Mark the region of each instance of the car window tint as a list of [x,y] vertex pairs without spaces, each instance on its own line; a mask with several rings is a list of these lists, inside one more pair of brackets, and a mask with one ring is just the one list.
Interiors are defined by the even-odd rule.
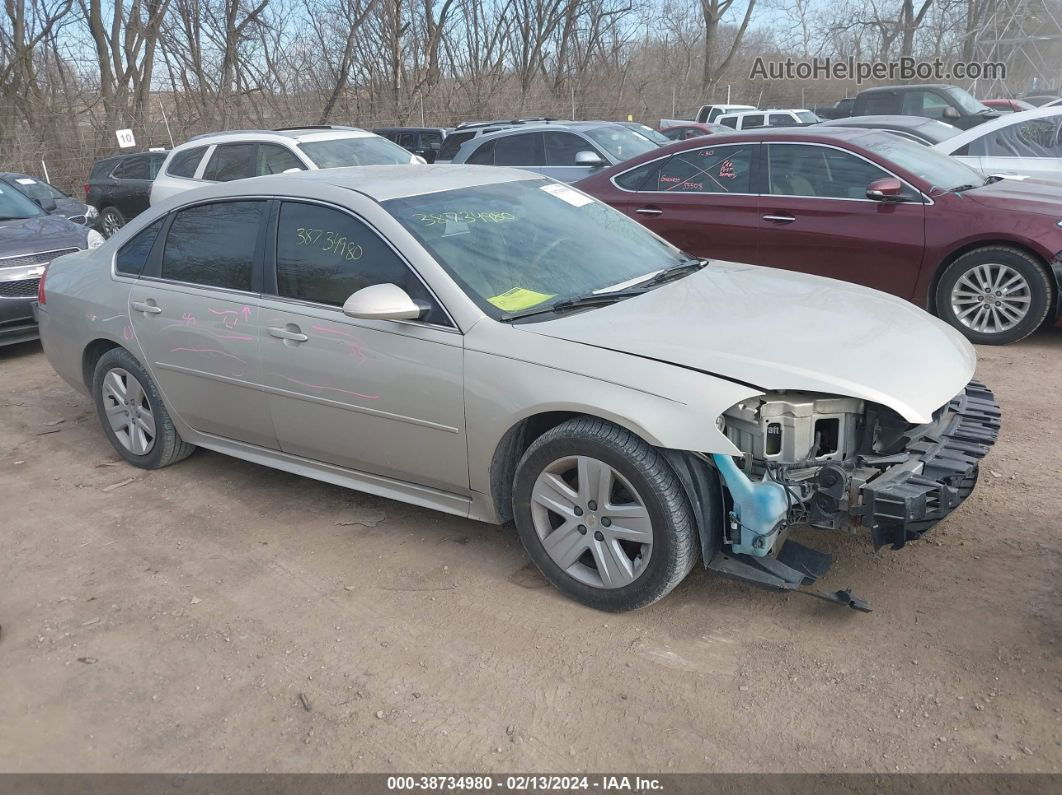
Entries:
[[544,156],[542,150],[542,133],[527,133],[503,136],[494,141],[494,164],[500,166],[539,166],[544,165]]
[[149,178],[154,179],[157,175],[166,157],[166,153],[161,152],[157,153],[154,153],[149,156]]
[[764,126],[764,114],[752,114],[743,117],[741,129],[749,129]]
[[402,288],[415,300],[423,301],[433,307],[424,318],[427,322],[446,324],[447,320],[419,279],[380,236],[363,222],[341,211],[316,205],[285,201],[281,207],[277,228],[276,267],[278,296],[341,307],[352,294],[363,288],[377,284],[392,283]]
[[471,132],[457,132],[446,135],[439,153],[438,158],[442,160],[452,160],[463,143],[473,138],[475,134]]
[[203,146],[180,151],[174,154],[173,157],[166,170],[169,175],[180,177],[193,178],[202,158],[208,147]]
[[443,140],[442,134],[437,132],[426,132],[420,134],[420,144],[422,148],[438,148],[441,144]]
[[657,177],[655,190],[676,193],[750,193],[750,178],[753,146],[734,146],[710,147],[682,152],[668,159],[662,166]]
[[494,140],[481,143],[468,157],[465,162],[469,164],[494,165]]
[[260,144],[258,148],[257,175],[265,175],[282,173],[287,170],[292,169],[305,170],[305,167],[295,154],[285,147],[273,144]]
[[214,151],[203,175],[204,179],[223,182],[255,176],[257,143],[239,143],[221,145],[217,146]]
[[865,199],[868,183],[890,176],[878,167],[852,154],[823,146],[784,144],[769,144],[768,151],[770,193],[777,195],[806,196],[829,198]]
[[863,111],[861,115],[889,115],[899,112],[899,105],[898,98],[894,92],[878,92],[863,96]]
[[774,127],[777,126],[793,126],[797,123],[793,117],[788,114],[769,114],[768,121],[768,126]]
[[941,119],[944,110],[950,106],[943,97],[931,91],[910,91],[904,93],[901,105],[901,113],[905,115],[915,115]]
[[267,202],[257,200],[210,203],[178,211],[171,225],[166,239],[161,270],[162,278],[195,284],[247,291],[251,290],[254,254],[260,231],[266,212]]
[[614,180],[617,185],[624,189],[633,191],[644,190],[652,190],[656,188],[656,173],[665,161],[657,160],[638,167],[617,176]]
[[113,171],[113,177],[121,179],[149,179],[150,175],[148,163],[146,158],[137,156],[124,161]]
[[140,276],[146,264],[154,243],[162,227],[164,219],[159,219],[139,232],[128,242],[120,248],[116,256],[116,272],[132,276]]
[[416,134],[408,132],[400,134],[395,142],[404,148],[411,149],[416,147]]
[[1062,115],[1044,118],[1032,119],[999,128],[976,139],[969,144],[969,153],[974,156],[1003,157],[1044,157],[1057,158],[1062,157]]
[[737,125],[737,117],[722,117],[724,118],[719,118],[718,123],[725,126],[736,129]]
[[546,164],[552,166],[576,166],[576,153],[583,151],[595,151],[594,147],[578,135],[566,132],[548,132],[544,134],[545,144]]
[[704,121],[709,123],[713,123],[723,112],[723,110],[719,108],[715,108],[710,111],[707,117]]

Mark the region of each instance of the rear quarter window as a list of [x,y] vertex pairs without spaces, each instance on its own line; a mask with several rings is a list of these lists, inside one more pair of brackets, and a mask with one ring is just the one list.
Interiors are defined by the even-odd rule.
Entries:
[[117,273],[129,276],[139,277],[142,273],[163,224],[164,219],[159,219],[138,233],[128,242],[120,248],[116,256],[116,269]]

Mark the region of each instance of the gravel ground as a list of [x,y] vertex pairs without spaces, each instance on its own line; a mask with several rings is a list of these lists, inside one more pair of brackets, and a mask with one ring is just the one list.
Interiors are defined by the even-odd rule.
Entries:
[[35,343],[0,350],[0,494],[5,514],[0,535],[0,771],[355,771],[432,770],[529,771],[1062,771],[1062,698],[1060,564],[1062,541],[1062,329],[1004,348],[982,348],[978,376],[995,390],[1005,412],[1002,436],[971,499],[924,540],[897,552],[874,552],[866,540],[808,531],[803,538],[837,557],[825,587],[851,587],[876,608],[866,615],[804,597],[759,591],[696,570],[668,599],[634,614],[604,615],[564,600],[527,562],[513,532],[348,491],[203,451],[172,468],[147,473],[121,464],[99,429],[93,406],[59,380]]

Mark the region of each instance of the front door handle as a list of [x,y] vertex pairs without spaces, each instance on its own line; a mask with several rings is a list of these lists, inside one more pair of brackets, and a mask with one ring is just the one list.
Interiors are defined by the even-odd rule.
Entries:
[[786,224],[794,222],[796,219],[794,216],[777,214],[768,214],[761,217],[765,220],[782,224]]
[[308,341],[309,337],[298,329],[294,324],[290,324],[293,328],[287,328],[269,327],[268,330],[269,335],[282,340],[300,343]]
[[650,206],[645,206],[647,207],[642,207],[635,210],[636,213],[649,216],[657,216],[661,215],[663,211],[659,208]]
[[156,305],[153,301],[150,300],[146,302],[138,301],[133,301],[130,306],[136,311],[146,314],[159,314],[162,312],[162,308]]

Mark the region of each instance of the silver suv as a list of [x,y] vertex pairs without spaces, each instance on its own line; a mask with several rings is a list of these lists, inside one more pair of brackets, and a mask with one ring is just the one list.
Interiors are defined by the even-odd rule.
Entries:
[[517,127],[477,136],[462,144],[452,161],[455,165],[461,163],[520,167],[565,182],[576,182],[601,167],[615,164],[657,148],[656,143],[618,123],[598,122],[552,122]]
[[296,171],[367,165],[424,164],[424,160],[383,137],[358,128],[334,126],[310,126],[273,130],[242,130],[196,136],[172,150],[152,184],[150,198],[151,206],[183,191],[208,183]]

